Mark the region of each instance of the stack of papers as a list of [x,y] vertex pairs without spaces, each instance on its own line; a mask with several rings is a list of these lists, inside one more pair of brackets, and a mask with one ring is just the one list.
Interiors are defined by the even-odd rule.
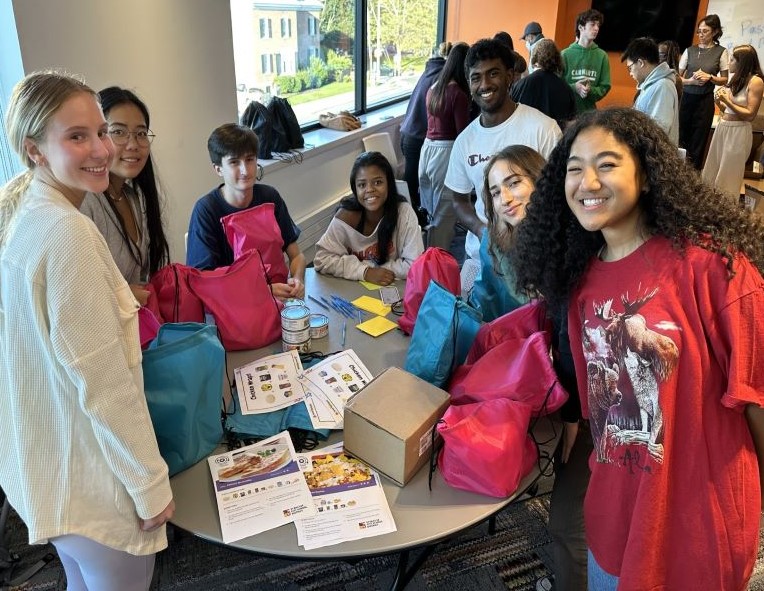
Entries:
[[347,400],[372,380],[373,376],[353,350],[349,349],[326,358],[309,369],[304,370],[296,351],[265,357],[234,370],[237,393],[243,415],[271,412],[301,402],[305,404],[314,429],[341,429],[343,425],[344,409]]
[[342,443],[305,454],[296,454],[288,432],[284,431],[262,442],[208,458],[218,509],[223,541],[228,543],[290,523],[296,523],[298,543],[307,550],[396,531],[396,527],[377,473],[365,464],[344,454]]
[[302,373],[301,381],[306,391],[305,401],[312,424],[315,429],[342,429],[345,403],[349,398],[372,380],[373,376],[361,361],[352,349],[330,356]]

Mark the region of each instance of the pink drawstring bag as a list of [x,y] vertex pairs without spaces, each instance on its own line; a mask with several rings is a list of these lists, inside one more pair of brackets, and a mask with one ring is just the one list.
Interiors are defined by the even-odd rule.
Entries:
[[449,407],[436,427],[445,445],[438,456],[438,467],[445,481],[452,487],[495,497],[507,497],[516,491],[521,480],[530,473],[538,458],[536,445],[528,434],[531,411],[530,405],[506,399],[496,399],[483,402]]
[[432,279],[456,296],[461,295],[461,284],[458,264],[455,258],[445,250],[435,247],[430,247],[414,261],[407,275],[405,291],[403,301],[404,312],[398,322],[399,326],[404,333],[409,335],[413,333],[414,325],[423,299]]
[[161,319],[165,322],[197,322],[202,323],[204,319],[203,304],[191,290],[188,281],[189,276],[197,276],[202,272],[190,266],[177,263],[172,263],[158,270],[150,279],[151,290],[156,294],[157,304]]
[[280,313],[282,306],[272,294],[268,277],[268,270],[263,262],[258,250],[252,250],[242,254],[232,265],[189,276],[189,285],[194,294],[203,302],[205,308],[214,318],[224,347],[227,351],[257,349],[273,343],[281,338],[281,320]]
[[144,351],[156,337],[162,323],[157,318],[153,311],[148,307],[144,306],[139,308],[138,312],[139,332],[141,347]]
[[264,264],[270,267],[270,279],[272,283],[286,283],[289,274],[289,270],[284,259],[283,246],[283,238],[275,216],[275,205],[270,202],[222,217],[221,221],[227,240],[234,253],[234,261],[239,259],[245,253],[253,249],[259,250]]
[[568,398],[568,394],[559,382],[552,364],[549,332],[535,332],[527,337],[510,338],[498,344],[473,363],[460,366],[454,371],[448,389],[451,395],[451,404],[460,405],[503,398],[527,404],[534,415],[551,413],[560,408]]
[[551,332],[551,323],[546,314],[546,303],[541,300],[534,300],[482,326],[479,330],[465,361],[466,364],[472,364],[487,352],[498,344],[506,340],[519,337],[526,337],[538,331],[544,331]]

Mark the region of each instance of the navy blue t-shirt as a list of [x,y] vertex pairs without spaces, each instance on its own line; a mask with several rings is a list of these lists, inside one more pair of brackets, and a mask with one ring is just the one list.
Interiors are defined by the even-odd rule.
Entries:
[[227,266],[233,263],[233,252],[228,242],[221,222],[221,218],[234,213],[266,203],[273,203],[275,207],[274,214],[282,235],[284,249],[298,239],[300,231],[291,218],[284,200],[274,187],[257,183],[253,188],[254,196],[250,205],[246,208],[237,208],[227,203],[221,192],[222,184],[198,200],[193,209],[189,226],[187,246],[186,264],[199,269],[212,269],[223,266]]

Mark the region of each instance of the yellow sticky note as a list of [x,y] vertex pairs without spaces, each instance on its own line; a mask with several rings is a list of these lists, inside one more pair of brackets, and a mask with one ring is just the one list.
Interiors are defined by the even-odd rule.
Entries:
[[381,286],[374,283],[368,281],[360,280],[359,283],[368,290],[370,291],[374,291],[378,290],[382,287]]
[[370,335],[376,337],[396,328],[397,324],[382,316],[375,316],[375,317],[360,324],[356,325],[357,328]]
[[380,316],[385,316],[389,314],[392,309],[388,306],[384,305],[381,300],[367,295],[363,295],[351,302],[356,307]]

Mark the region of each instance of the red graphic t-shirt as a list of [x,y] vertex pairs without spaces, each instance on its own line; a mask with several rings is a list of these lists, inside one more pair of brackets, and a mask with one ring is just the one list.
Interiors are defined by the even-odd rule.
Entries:
[[747,403],[764,404],[764,365],[758,361],[764,352],[764,280],[745,257],[735,259],[735,275],[730,281],[722,257],[697,247],[689,247],[682,256],[666,239],[654,237],[626,258],[613,262],[593,261],[569,305],[569,329],[584,414],[589,417],[595,447],[590,463],[592,474],[585,502],[587,542],[600,567],[619,578],[619,591],[654,589],[742,589],[752,571],[758,548],[760,497],[757,460],[743,410]]

